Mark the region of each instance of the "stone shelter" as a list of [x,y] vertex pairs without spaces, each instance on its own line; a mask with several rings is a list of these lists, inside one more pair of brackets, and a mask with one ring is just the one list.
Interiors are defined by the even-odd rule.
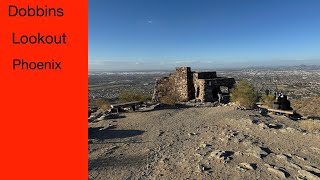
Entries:
[[153,97],[153,101],[160,102],[163,97],[172,98],[179,102],[186,102],[195,99],[196,101],[207,102],[211,102],[218,101],[218,93],[222,94],[224,101],[229,97],[229,93],[230,89],[234,86],[235,82],[235,78],[218,77],[215,71],[211,72],[199,72],[191,71],[191,67],[177,67],[175,72],[170,74],[168,77],[164,77],[156,81]]

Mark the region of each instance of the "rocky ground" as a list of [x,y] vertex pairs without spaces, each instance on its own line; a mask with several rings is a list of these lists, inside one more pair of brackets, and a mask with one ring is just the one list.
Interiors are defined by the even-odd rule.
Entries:
[[170,109],[161,109],[143,112],[125,113],[115,119],[105,120],[89,123],[89,179],[98,179],[102,180],[109,179],[311,179],[320,179],[320,134],[315,132],[305,132],[299,128],[299,122],[291,120],[285,117],[272,115],[262,116],[256,111],[250,111],[236,110],[231,107],[194,107],[192,108]]

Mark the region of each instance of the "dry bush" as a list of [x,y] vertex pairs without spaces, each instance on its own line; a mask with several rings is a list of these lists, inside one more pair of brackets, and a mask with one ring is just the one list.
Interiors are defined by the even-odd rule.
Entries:
[[320,101],[320,96],[313,96],[315,97],[304,98],[292,100],[291,106],[300,114],[304,116],[315,117],[320,117],[320,105],[319,107]]
[[110,109],[111,109],[111,105],[109,104],[105,104],[103,105],[99,108],[103,111],[106,111]]
[[143,101],[143,102],[151,100],[151,96],[145,95],[141,92],[137,91],[132,91],[127,90],[120,92],[120,93],[119,97],[118,102],[122,102],[139,101]]
[[260,100],[264,105],[270,108],[274,107],[273,106],[273,104],[276,100],[276,98],[272,95],[263,95]]
[[255,107],[255,104],[257,100],[257,94],[254,90],[253,86],[247,81],[245,80],[240,80],[232,90],[231,88],[231,95],[230,93],[231,99],[231,101],[243,106],[248,109],[251,109]]
[[106,99],[100,98],[98,99],[96,99],[94,103],[99,109],[97,111],[97,113],[103,112],[101,113],[108,111],[110,108],[111,110],[111,105]]
[[95,100],[94,103],[98,108],[106,107],[110,106],[110,104],[107,100],[102,98],[99,98]]
[[318,120],[302,120],[304,121],[300,121],[299,125],[301,129],[311,132],[320,132],[320,121]]

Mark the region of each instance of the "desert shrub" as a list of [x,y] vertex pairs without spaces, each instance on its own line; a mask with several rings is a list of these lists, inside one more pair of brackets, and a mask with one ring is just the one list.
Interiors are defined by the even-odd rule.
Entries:
[[274,107],[273,106],[273,102],[274,103],[276,99],[275,98],[273,95],[263,95],[260,100],[264,105],[270,108]]
[[94,103],[98,108],[100,108],[104,106],[110,106],[110,104],[107,100],[102,98],[99,98],[95,100]]
[[109,110],[111,107],[110,103],[105,99],[101,98],[97,99],[94,101],[94,103],[99,109],[98,112],[103,112]]
[[320,121],[318,120],[303,120],[299,122],[299,125],[301,129],[311,132],[316,132],[316,131],[320,132]]
[[119,97],[118,102],[122,102],[139,101],[143,101],[143,102],[151,100],[151,96],[149,95],[145,95],[142,93],[138,91],[132,91],[127,90],[120,92],[120,93]]
[[319,107],[320,101],[320,96],[314,96],[312,97],[297,99],[292,100],[292,105],[293,109],[294,109],[300,114],[304,116],[315,117],[320,117],[320,105]]
[[236,103],[246,108],[250,109],[254,108],[257,98],[257,94],[254,89],[252,85],[247,81],[245,80],[240,80],[232,90],[231,88],[231,95],[230,93],[231,99],[231,101]]

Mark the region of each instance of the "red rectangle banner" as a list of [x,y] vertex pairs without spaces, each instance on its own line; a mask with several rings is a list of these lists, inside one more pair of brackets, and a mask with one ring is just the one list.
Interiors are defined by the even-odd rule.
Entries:
[[23,1],[8,1],[2,0],[0,8],[1,27],[0,40],[0,78],[2,99],[1,114],[2,123],[0,132],[2,140],[1,157],[1,170],[0,179],[87,179],[87,118],[88,54],[88,1],[81,0],[76,2],[59,0],[51,1],[39,1],[35,0]]

